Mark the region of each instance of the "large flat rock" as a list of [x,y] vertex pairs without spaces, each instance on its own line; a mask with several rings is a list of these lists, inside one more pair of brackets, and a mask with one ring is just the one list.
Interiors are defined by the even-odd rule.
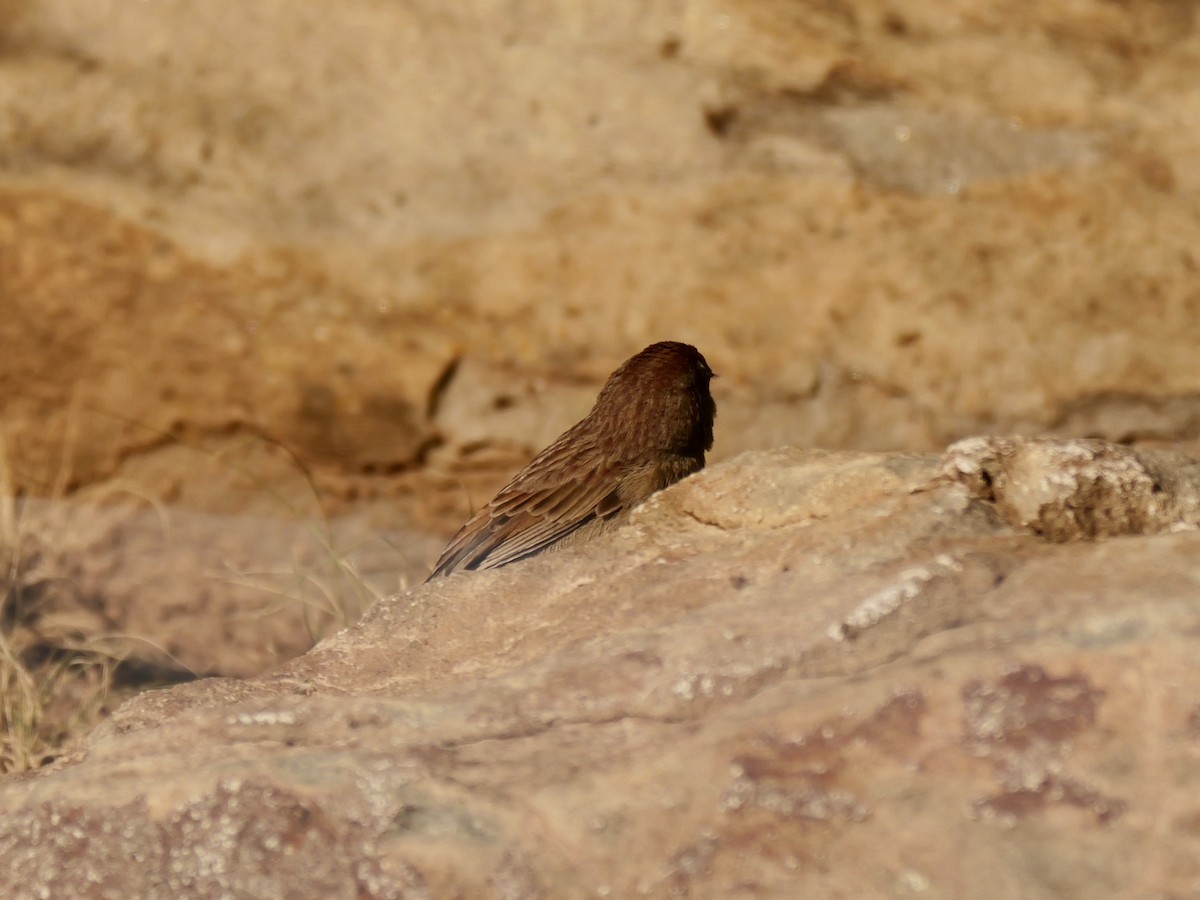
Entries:
[[1194,459],[1097,442],[981,438],[959,443],[939,457],[776,450],[739,456],[654,497],[628,526],[600,543],[487,573],[457,576],[380,601],[363,620],[274,672],[253,681],[212,680],[144,695],[128,703],[72,754],[37,773],[0,782],[0,891],[4,896],[577,897],[903,896],[1009,898],[1188,895],[1200,878],[1200,807],[1195,798],[1200,745],[1200,678],[1194,665],[1200,624],[1200,469]]

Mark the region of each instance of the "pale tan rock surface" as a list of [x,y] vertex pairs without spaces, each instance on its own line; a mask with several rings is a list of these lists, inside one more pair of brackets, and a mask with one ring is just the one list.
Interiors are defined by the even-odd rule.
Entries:
[[[1199,882],[1200,681],[1194,664],[1200,624],[1200,484],[1195,459],[1104,444],[995,438],[965,441],[938,457],[775,450],[741,456],[658,495],[612,540],[492,572],[451,577],[379,602],[358,625],[325,641],[305,656],[254,682],[210,681],[143,695],[122,708],[72,756],[34,775],[0,782],[0,891],[4,896],[589,897],[906,896],[1004,898],[1189,895]],[[1069,507],[1074,523],[1124,522],[1090,540],[1045,528]]]

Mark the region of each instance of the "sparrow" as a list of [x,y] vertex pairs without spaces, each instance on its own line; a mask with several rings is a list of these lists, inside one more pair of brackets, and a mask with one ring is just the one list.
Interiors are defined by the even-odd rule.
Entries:
[[669,341],[652,344],[622,364],[607,380],[588,415],[543,450],[462,527],[443,552],[427,581],[458,571],[497,568],[548,551],[589,541],[625,523],[634,508],[654,493],[705,467],[705,452],[711,449],[716,411],[709,384],[714,374],[699,350],[688,344]]

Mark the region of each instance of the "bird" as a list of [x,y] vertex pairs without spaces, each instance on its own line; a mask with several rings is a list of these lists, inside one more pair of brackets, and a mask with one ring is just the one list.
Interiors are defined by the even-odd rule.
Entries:
[[426,582],[460,571],[498,568],[545,552],[589,541],[625,523],[634,508],[654,493],[705,467],[705,453],[711,449],[716,409],[709,385],[715,376],[702,354],[690,344],[667,340],[650,345],[623,363],[608,378],[589,413],[542,451],[465,524],[447,545]]

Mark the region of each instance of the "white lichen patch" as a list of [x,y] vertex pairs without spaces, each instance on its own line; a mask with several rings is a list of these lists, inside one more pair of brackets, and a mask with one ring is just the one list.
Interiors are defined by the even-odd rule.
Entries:
[[940,554],[930,563],[924,566],[909,568],[900,573],[898,580],[871,594],[860,603],[841,621],[831,625],[827,633],[831,639],[839,641],[848,640],[892,615],[906,603],[920,596],[928,584],[949,574],[961,572],[963,567],[957,560],[946,554]]
[[247,727],[258,726],[288,726],[296,724],[296,717],[294,712],[290,710],[266,710],[252,713],[241,713],[230,717],[226,722],[231,725]]

